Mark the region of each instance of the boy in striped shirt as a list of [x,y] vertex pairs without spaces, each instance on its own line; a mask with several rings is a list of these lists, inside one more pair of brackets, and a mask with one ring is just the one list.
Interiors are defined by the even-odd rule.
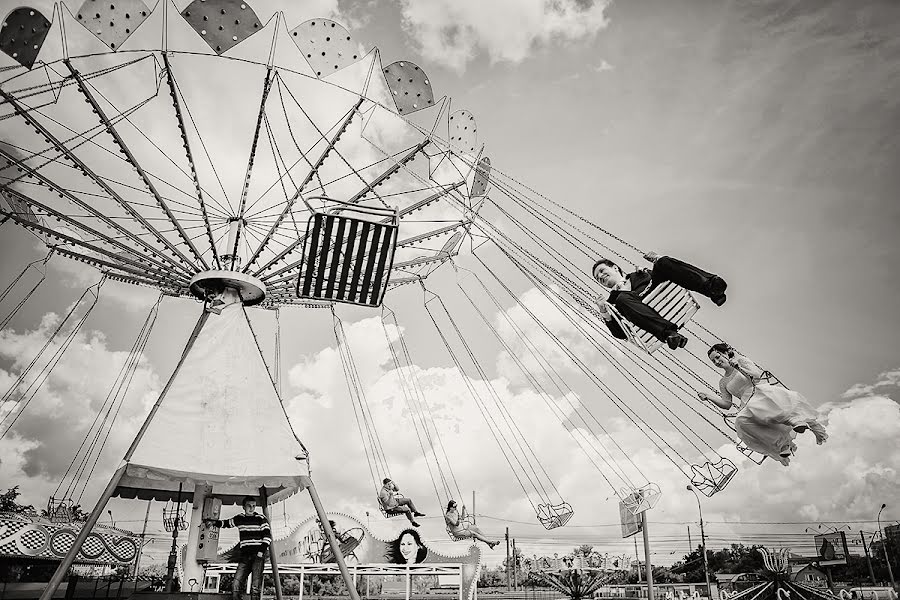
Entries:
[[238,563],[234,578],[232,589],[232,600],[238,600],[242,598],[248,577],[252,575],[250,592],[252,600],[259,599],[261,595],[261,587],[265,556],[271,542],[271,531],[268,521],[264,515],[255,513],[257,501],[254,497],[248,496],[242,499],[243,512],[227,520],[208,519],[204,521],[221,528],[237,527],[239,534]]

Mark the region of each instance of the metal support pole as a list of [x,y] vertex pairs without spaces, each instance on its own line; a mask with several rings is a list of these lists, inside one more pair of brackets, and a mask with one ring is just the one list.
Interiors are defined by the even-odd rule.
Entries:
[[326,535],[326,538],[333,553],[342,577],[348,589],[351,600],[360,600],[357,590],[352,584],[352,580],[348,570],[338,542],[328,520],[328,517],[315,488],[310,478],[307,489]]
[[861,538],[867,563],[868,569],[873,586],[877,585],[867,545],[866,544],[865,535],[863,531],[860,531]]
[[709,576],[709,570],[707,560],[707,555],[705,541],[705,534],[704,523],[702,515],[702,504],[696,490],[692,485],[688,485],[686,489],[694,494],[697,501],[700,520],[701,536],[701,547],[706,588],[707,590],[707,597],[711,599],[711,595],[712,591]]
[[641,519],[643,534],[643,538],[645,558],[646,577],[647,585],[648,600],[654,600],[653,578],[652,571],[652,567],[650,555],[650,546],[648,530],[648,522],[645,510],[641,514]]
[[165,587],[165,591],[167,594],[172,592],[175,567],[177,562],[177,540],[180,523],[179,513],[180,509],[181,499],[183,484],[179,483],[177,502],[175,506],[175,517],[172,535],[172,546],[169,553],[167,563],[167,571]]
[[880,521],[880,513],[886,508],[886,504],[883,504],[877,516],[877,520],[885,558],[892,589],[896,589],[896,582],[892,570],[887,544],[887,540],[884,535]]
[[687,525],[687,532],[689,543],[689,554],[694,551],[693,550],[693,549],[691,537],[690,525]]
[[509,550],[510,552],[509,539],[509,529],[507,526],[505,530],[506,552],[506,573],[507,587],[507,591],[510,591],[510,557]]
[[[274,550],[274,542],[269,545],[269,554],[274,582],[275,594],[276,600],[282,600],[282,589],[276,554]],[[268,502],[268,498],[266,489],[263,485],[259,489],[263,513],[269,523],[270,531],[272,522]],[[202,509],[202,504],[200,508]]]
[[637,575],[638,583],[641,583],[642,580],[640,564],[640,557],[637,544],[637,536],[631,536],[634,542],[635,550],[635,557],[638,564],[637,567]]
[[135,561],[134,574],[134,580],[137,582],[142,551],[145,541],[146,532],[152,500],[153,499],[147,501],[147,507],[141,535],[141,544],[138,549]]
[[40,600],[50,600],[59,586],[75,559],[78,552],[102,513],[106,504],[113,494],[126,469],[124,464],[114,474],[89,516],[82,526],[66,555],[62,560],[41,595]]
[[305,570],[302,566],[301,569],[300,578],[299,582],[300,586],[300,590],[298,600],[303,600],[303,598],[305,587]]
[[405,600],[411,600],[411,572],[408,565],[406,569],[405,588]]
[[516,550],[515,537],[512,540],[512,553],[513,585],[513,590],[516,591],[517,589],[517,571]]

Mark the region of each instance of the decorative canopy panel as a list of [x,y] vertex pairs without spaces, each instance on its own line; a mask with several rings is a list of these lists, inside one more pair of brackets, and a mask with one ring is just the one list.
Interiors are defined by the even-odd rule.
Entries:
[[342,25],[327,19],[312,19],[301,24],[291,31],[291,38],[300,50],[318,77],[324,77],[356,62],[360,58],[356,43],[352,39],[350,34]]
[[451,144],[462,151],[471,153],[474,152],[477,140],[477,126],[473,115],[468,110],[459,110],[451,114],[449,120],[450,140]]
[[194,30],[198,32],[212,49],[218,54],[222,54],[260,30],[262,26],[256,14],[248,4],[239,0],[194,0],[181,14]]
[[305,488],[308,469],[306,449],[294,434],[252,332],[244,309],[235,293],[226,290],[224,297],[227,304],[218,315],[205,313],[179,365],[149,418],[147,426],[128,461],[117,494],[128,497],[171,497],[181,486],[183,494],[191,493],[196,485],[213,485],[213,494],[237,497],[257,494],[260,487],[267,487],[274,502]]
[[101,40],[107,47],[116,51],[147,18],[149,14],[149,8],[140,0],[85,0],[76,15],[77,20]]
[[427,75],[414,63],[407,61],[397,61],[387,66],[383,71],[389,89],[393,97],[399,114],[408,114],[432,106],[434,101],[433,90]]
[[21,65],[29,69],[33,66],[50,28],[51,24],[41,12],[29,7],[21,7],[13,10],[6,16],[0,29],[0,49],[15,60]]

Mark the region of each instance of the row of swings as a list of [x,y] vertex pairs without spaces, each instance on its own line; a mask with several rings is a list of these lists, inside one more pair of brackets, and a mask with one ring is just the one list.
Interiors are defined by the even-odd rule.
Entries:
[[[330,200],[338,206],[324,212],[316,212],[310,217],[303,241],[303,262],[296,286],[297,297],[304,299],[345,303],[374,307],[380,306],[388,285],[398,239],[399,213],[396,209],[366,207]],[[641,300],[651,308],[680,327],[685,326],[699,309],[699,305],[688,291],[672,283],[666,283],[656,288]],[[736,468],[729,464],[707,463],[701,466],[693,466],[692,484],[709,496],[722,490],[736,473]],[[537,504],[536,511],[538,520],[547,530],[566,525],[574,513],[568,502]],[[649,333],[621,319],[617,319],[626,333],[628,342],[648,353],[656,351],[662,344]],[[386,519],[406,515],[387,508],[378,500],[379,510]],[[636,497],[637,492],[629,491],[621,496],[630,510],[629,499]],[[636,511],[649,507],[645,501],[634,501]],[[733,428],[733,415],[724,415],[726,424]],[[755,454],[739,445],[741,452],[753,459]],[[456,538],[448,525],[448,533],[452,539]]]

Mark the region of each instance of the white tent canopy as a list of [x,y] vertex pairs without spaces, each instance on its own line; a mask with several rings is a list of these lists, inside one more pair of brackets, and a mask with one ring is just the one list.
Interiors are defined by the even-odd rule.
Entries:
[[226,305],[219,314],[203,313],[174,372],[124,461],[124,471],[115,491],[116,496],[158,500],[175,499],[181,486],[181,499],[188,499],[197,485],[212,485],[214,494],[225,502],[239,503],[242,496],[259,494],[260,488],[265,487],[270,502],[281,500],[309,486],[307,451],[292,429],[252,331],[245,311],[237,294],[229,289],[225,294]]

